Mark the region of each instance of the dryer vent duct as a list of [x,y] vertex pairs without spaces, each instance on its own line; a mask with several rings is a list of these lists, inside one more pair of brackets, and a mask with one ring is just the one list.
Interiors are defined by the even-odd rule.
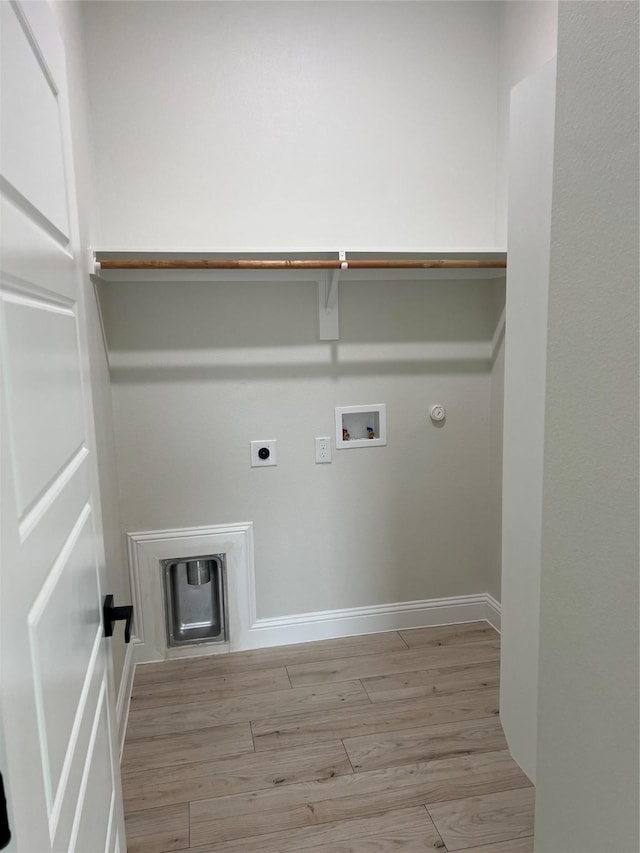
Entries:
[[210,560],[194,560],[186,562],[187,583],[192,586],[199,586],[205,584],[210,583],[211,579]]

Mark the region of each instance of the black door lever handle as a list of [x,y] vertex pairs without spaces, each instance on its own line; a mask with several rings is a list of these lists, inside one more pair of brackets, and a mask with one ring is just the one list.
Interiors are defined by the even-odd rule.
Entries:
[[125,643],[129,643],[131,636],[131,628],[133,616],[133,605],[115,607],[113,603],[114,599],[114,595],[107,595],[104,600],[103,607],[103,615],[104,633],[107,638],[113,636],[113,625],[115,621],[125,620],[125,628],[124,635]]

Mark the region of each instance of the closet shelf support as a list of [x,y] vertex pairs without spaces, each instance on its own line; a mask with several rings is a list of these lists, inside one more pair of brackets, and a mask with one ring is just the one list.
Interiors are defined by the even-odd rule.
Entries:
[[[452,277],[460,270],[462,277],[485,278],[485,269],[490,277],[502,276],[507,265],[506,253],[500,249],[457,251],[450,250],[398,251],[376,252],[368,250],[322,250],[305,252],[296,250],[211,251],[177,253],[102,249],[92,251],[89,261],[89,275],[109,281],[154,281],[156,277],[164,280],[175,270],[178,274],[171,277],[171,281],[214,281],[235,279],[239,281],[282,281],[280,274],[299,274],[300,281],[317,282],[318,298],[318,332],[320,341],[339,340],[339,289],[341,277],[348,272],[356,274],[344,278],[389,280],[395,277],[388,274],[398,270],[398,278],[436,278],[443,271],[442,279]],[[424,271],[415,275],[411,272]]]
[[330,277],[330,281],[326,299],[325,309],[327,313],[331,312],[337,307],[338,289],[340,274],[343,270],[347,270],[350,266],[346,260],[346,251],[340,251],[339,254],[340,268],[331,272]]
[[321,276],[318,281],[318,332],[320,340],[337,340],[339,336],[339,281],[341,272],[348,269],[349,265],[346,259],[346,251],[338,251],[338,267],[328,270],[325,275]]

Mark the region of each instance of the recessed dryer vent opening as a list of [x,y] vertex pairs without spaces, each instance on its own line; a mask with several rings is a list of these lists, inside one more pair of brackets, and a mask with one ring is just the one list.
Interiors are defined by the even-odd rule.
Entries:
[[227,641],[226,563],[224,554],[161,561],[164,582],[167,647],[176,647],[192,644],[223,642]]

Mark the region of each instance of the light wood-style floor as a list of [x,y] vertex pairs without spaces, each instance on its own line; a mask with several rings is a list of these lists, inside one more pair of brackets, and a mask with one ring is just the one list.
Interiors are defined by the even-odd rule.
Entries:
[[194,853],[276,853],[303,850],[315,853],[414,853],[431,850],[485,853],[527,853],[532,850],[534,790],[509,754],[498,716],[499,636],[486,622],[378,634],[137,667],[122,765],[129,853],[159,853],[190,850]]

